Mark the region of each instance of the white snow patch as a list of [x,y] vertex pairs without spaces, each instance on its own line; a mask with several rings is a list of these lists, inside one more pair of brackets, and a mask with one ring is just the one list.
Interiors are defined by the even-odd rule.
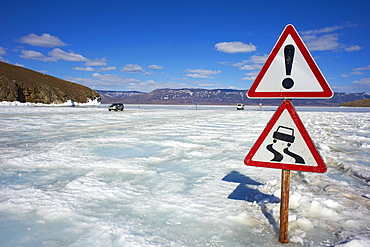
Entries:
[[346,242],[341,244],[335,245],[335,247],[366,247],[370,246],[370,239],[362,236],[351,236],[351,239],[347,241]]
[[296,222],[296,225],[301,229],[307,231],[312,230],[314,227],[314,225],[309,219],[305,218],[298,218]]
[[54,103],[48,104],[40,103],[36,103],[26,102],[24,103],[17,101],[8,102],[10,101],[4,101],[0,102],[0,107],[1,105],[6,106],[97,106],[101,105],[101,102],[97,99],[92,100],[89,98],[88,97],[88,102],[84,103],[75,102],[71,100],[68,100],[64,103],[58,104]]

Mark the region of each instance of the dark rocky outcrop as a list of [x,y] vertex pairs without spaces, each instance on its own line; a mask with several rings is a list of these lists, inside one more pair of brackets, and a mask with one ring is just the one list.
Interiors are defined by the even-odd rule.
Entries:
[[90,100],[100,99],[99,93],[85,86],[81,85],[54,77],[21,67],[2,62],[0,62],[0,101],[15,101],[35,103],[43,103],[48,104],[55,103],[59,104],[64,103],[70,100],[81,103],[87,103],[89,98]]

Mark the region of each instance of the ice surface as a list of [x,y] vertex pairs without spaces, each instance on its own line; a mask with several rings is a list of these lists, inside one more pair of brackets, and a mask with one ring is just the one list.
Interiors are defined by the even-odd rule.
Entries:
[[[248,107],[243,111],[236,111],[235,106],[196,106],[172,106],[126,105],[124,112],[108,112],[107,106],[85,107],[55,107],[2,105],[0,109],[0,246],[280,246],[278,242],[281,170],[245,166],[243,160],[275,111],[277,107]],[[369,198],[370,164],[369,160],[370,132],[370,111],[356,108],[323,108],[297,107],[297,111],[329,168],[325,174],[292,172],[289,220],[290,243],[283,246],[368,246],[370,241]]]

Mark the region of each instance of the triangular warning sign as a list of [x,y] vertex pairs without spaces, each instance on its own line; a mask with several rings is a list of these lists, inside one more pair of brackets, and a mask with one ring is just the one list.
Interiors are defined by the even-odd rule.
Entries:
[[333,93],[327,82],[296,30],[292,25],[286,26],[257,77],[246,95],[250,98],[331,98]]
[[247,155],[244,161],[245,165],[292,170],[322,173],[326,171],[326,166],[320,155],[316,149],[310,137],[293,106],[290,100],[284,100],[277,110],[256,142]]

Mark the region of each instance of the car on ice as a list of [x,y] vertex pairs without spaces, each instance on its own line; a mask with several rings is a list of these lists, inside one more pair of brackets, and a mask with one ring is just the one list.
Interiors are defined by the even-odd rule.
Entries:
[[239,110],[244,110],[244,104],[240,103],[238,103],[236,107],[238,111]]
[[112,110],[117,111],[119,110],[123,111],[124,109],[124,105],[121,103],[114,103],[112,104],[108,107],[109,112],[110,111]]

